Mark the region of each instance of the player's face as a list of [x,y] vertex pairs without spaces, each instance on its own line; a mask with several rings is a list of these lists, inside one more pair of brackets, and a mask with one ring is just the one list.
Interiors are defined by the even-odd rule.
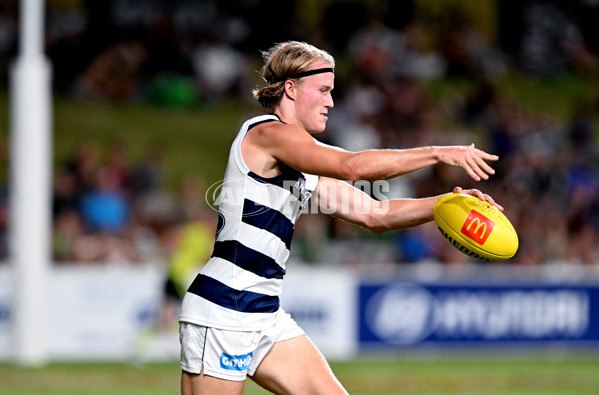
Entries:
[[[297,92],[295,105],[297,120],[300,126],[310,133],[319,133],[324,131],[328,117],[328,112],[334,105],[331,93],[334,87],[334,75],[331,71],[302,78],[295,85]],[[316,63],[309,69],[315,69],[327,67],[332,67],[327,62],[321,61]]]

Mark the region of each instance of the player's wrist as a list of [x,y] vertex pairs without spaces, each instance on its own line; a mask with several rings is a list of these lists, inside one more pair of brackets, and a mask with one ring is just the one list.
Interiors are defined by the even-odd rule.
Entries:
[[425,148],[426,149],[428,149],[430,153],[430,155],[436,164],[440,163],[441,161],[441,147],[437,146],[430,146]]

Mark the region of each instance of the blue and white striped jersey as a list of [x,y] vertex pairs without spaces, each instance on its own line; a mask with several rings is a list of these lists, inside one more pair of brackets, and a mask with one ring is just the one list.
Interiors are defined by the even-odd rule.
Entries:
[[249,170],[241,156],[241,144],[247,132],[257,125],[267,122],[281,122],[277,115],[263,115],[251,119],[244,123],[232,145],[226,170],[219,197],[219,220],[213,255],[194,280],[183,300],[180,321],[230,330],[262,330],[270,325],[279,309],[279,296],[281,292],[295,223],[309,200],[318,183],[318,176],[304,174],[287,166],[278,177],[264,178]]

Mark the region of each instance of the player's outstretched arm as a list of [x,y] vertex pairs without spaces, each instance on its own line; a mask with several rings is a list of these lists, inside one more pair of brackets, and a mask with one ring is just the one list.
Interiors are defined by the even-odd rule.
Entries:
[[[387,231],[407,228],[419,225],[433,220],[433,208],[436,202],[442,195],[433,197],[416,199],[394,199],[383,201],[374,200],[370,196],[346,182],[331,178],[321,177],[316,194],[321,212],[332,215],[338,218],[363,227],[375,233],[381,233]],[[453,193],[462,193],[475,196],[490,203],[503,210],[492,198],[476,189],[463,190],[460,186],[453,189]]]
[[[436,146],[397,150],[369,150],[355,153],[347,161],[356,163],[351,167],[365,169],[364,179],[373,181],[383,179],[390,179],[439,163],[463,168],[474,180],[488,179],[495,171],[485,162],[499,160],[496,155],[489,154],[477,148],[472,144],[468,146]],[[383,175],[377,179],[377,175]]]
[[476,148],[472,145],[466,146],[434,146],[399,150],[391,149],[350,152],[316,142],[306,131],[297,125],[275,124],[267,124],[249,133],[245,140],[249,147],[267,153],[278,161],[304,172],[350,181],[365,180],[371,181],[391,179],[438,163],[462,167],[474,180],[488,179],[490,174],[494,174],[494,170],[485,161],[494,161],[499,158]]

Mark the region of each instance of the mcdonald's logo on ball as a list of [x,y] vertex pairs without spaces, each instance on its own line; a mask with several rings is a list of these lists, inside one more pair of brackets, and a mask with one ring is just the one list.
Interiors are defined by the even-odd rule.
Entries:
[[465,235],[477,243],[483,245],[493,230],[495,223],[491,220],[475,210],[471,210],[465,222],[461,229],[461,233]]

